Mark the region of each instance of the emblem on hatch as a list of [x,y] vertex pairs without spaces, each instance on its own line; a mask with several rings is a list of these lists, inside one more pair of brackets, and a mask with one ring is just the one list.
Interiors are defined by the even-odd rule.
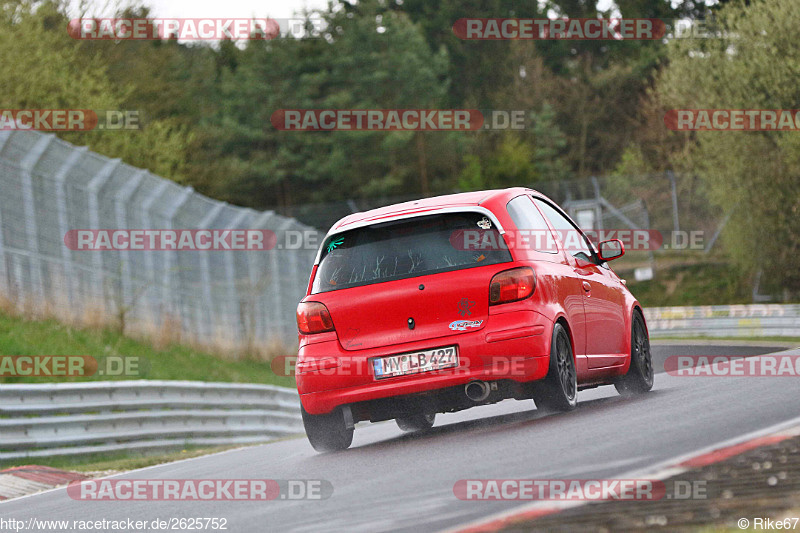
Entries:
[[491,228],[492,227],[492,223],[491,222],[488,218],[484,216],[484,217],[480,219],[477,223],[478,227],[481,229],[487,230]]
[[468,328],[476,328],[481,326],[483,320],[458,320],[450,323],[448,327],[452,330],[457,331],[464,331]]
[[460,299],[457,305],[458,309],[458,313],[463,317],[469,316],[472,314],[471,309],[475,304],[475,302],[470,300],[467,297]]

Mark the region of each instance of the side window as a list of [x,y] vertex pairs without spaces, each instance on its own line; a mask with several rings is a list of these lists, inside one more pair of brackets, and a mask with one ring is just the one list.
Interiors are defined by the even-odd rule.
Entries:
[[520,242],[524,241],[525,245],[539,252],[557,254],[558,250],[552,237],[552,233],[542,215],[534,205],[529,196],[523,195],[510,200],[506,207],[519,233],[510,237]]
[[585,261],[595,263],[594,254],[586,241],[586,238],[580,230],[562,214],[547,202],[534,197],[534,202],[549,220],[556,231],[564,249],[570,254]]

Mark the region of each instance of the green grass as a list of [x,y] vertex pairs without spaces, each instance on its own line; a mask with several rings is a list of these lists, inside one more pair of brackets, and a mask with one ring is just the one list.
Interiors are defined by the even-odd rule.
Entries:
[[135,340],[110,329],[75,328],[52,320],[32,321],[0,312],[0,356],[11,355],[81,355],[99,358],[106,356],[134,356],[139,358],[139,375],[110,376],[103,375],[63,377],[0,376],[0,383],[42,383],[49,382],[146,379],[165,380],[191,380],[215,382],[234,382],[266,384],[294,387],[294,378],[273,374],[268,362],[254,358],[235,358],[206,352],[183,345],[171,345],[161,349],[154,348],[151,343]]
[[[161,349],[154,348],[151,343],[126,337],[111,329],[77,328],[52,320],[29,320],[0,312],[0,356],[17,355],[81,355],[99,358],[107,356],[138,356],[141,370],[137,375],[110,376],[106,375],[67,377],[0,376],[0,383],[33,383],[146,379],[255,383],[294,387],[294,378],[274,375],[268,362],[251,357],[235,358],[174,344]],[[201,447],[188,445],[179,450],[155,451],[114,452],[73,456],[20,459],[0,462],[0,469],[29,463],[77,471],[124,471],[222,451],[236,446]]]
[[694,264],[666,266],[662,267],[656,266],[654,280],[636,282],[632,272],[620,276],[628,278],[628,287],[644,307],[712,305],[739,304],[752,303],[751,285],[740,274],[725,263],[710,262]]
[[[20,459],[0,461],[0,469],[32,464],[79,472],[117,472],[128,471],[165,463],[217,453],[228,450],[251,446],[239,444],[214,446],[200,446],[188,444],[178,449],[123,451],[64,456]],[[272,442],[303,438],[303,435],[299,434],[268,440]]]
[[145,467],[219,452],[240,447],[241,445],[210,447],[186,446],[182,449],[173,451],[147,452],[118,452],[98,454],[87,454],[71,456],[31,458],[8,461],[0,461],[0,468],[8,468],[28,464],[34,464],[38,466],[48,466],[65,470],[85,472],[127,471]]

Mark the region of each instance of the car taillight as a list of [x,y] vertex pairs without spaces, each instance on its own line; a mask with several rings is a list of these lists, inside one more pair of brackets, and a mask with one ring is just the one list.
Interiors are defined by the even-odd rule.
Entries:
[[299,331],[304,334],[312,334],[333,331],[334,327],[329,311],[324,304],[317,302],[302,302],[298,305],[297,312],[297,322]]
[[490,288],[489,295],[490,305],[494,305],[521,300],[530,296],[533,292],[535,288],[535,275],[533,270],[527,266],[515,269],[504,271],[494,275],[490,283]]

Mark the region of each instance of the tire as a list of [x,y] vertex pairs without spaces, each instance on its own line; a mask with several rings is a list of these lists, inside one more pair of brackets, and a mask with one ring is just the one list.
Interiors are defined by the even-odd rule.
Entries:
[[620,394],[627,396],[645,393],[651,390],[654,382],[654,374],[648,334],[641,314],[637,309],[633,314],[631,334],[631,360],[629,371],[615,382],[615,387]]
[[542,381],[533,384],[532,395],[537,408],[546,412],[560,412],[569,411],[575,408],[577,404],[577,377],[573,352],[570,339],[566,329],[561,323],[556,323],[554,328],[551,342],[550,363],[548,374]]
[[405,432],[412,432],[429,430],[434,424],[436,413],[430,414],[418,414],[407,417],[398,417],[396,420],[398,427]]
[[313,448],[319,452],[332,452],[347,449],[352,443],[354,428],[347,428],[342,410],[337,408],[329,414],[317,415],[313,415],[306,412],[301,406],[302,417],[307,437]]

